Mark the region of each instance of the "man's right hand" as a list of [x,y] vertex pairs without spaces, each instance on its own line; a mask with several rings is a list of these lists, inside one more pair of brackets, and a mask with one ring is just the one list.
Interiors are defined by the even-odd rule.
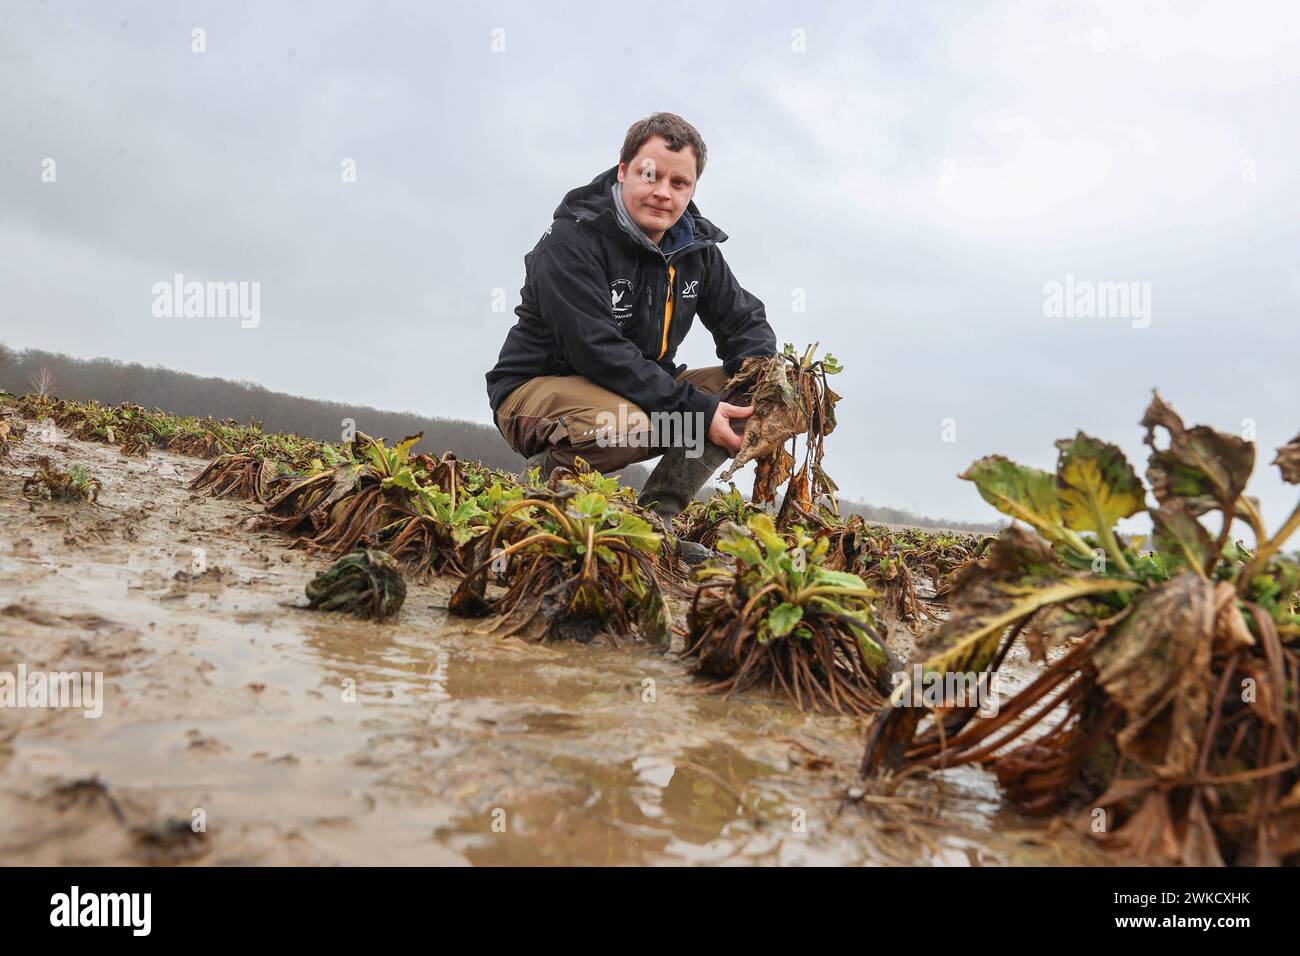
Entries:
[[[743,421],[751,416],[754,410],[754,405],[739,406],[720,401],[709,427],[708,436],[709,440],[727,450],[733,457],[740,449],[745,425]],[[738,422],[739,430],[732,425],[733,420]]]

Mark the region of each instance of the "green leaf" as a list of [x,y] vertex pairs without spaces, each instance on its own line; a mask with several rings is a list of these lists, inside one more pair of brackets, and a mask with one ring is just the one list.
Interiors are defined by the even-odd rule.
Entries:
[[457,523],[465,523],[476,517],[481,517],[487,514],[479,505],[477,500],[473,498],[467,498],[458,505],[451,517],[452,522]]
[[412,471],[408,468],[404,468],[399,471],[381,480],[381,487],[386,488],[397,486],[416,493],[422,491],[421,487],[417,482]]
[[789,547],[786,540],[776,529],[770,516],[765,513],[760,513],[751,517],[747,523],[749,529],[757,540],[761,543],[769,558],[774,558],[784,555]]
[[1060,451],[1055,486],[1065,525],[1076,531],[1111,532],[1117,522],[1144,509],[1145,488],[1120,449],[1114,445],[1099,441],[1079,431],[1074,439],[1064,439],[1055,443]]
[[657,552],[661,544],[662,536],[655,531],[648,521],[637,515],[627,512],[618,512],[618,525],[598,534],[597,537],[613,534],[623,538],[631,545],[641,550],[651,553]]
[[768,624],[773,637],[783,637],[788,635],[803,617],[803,608],[799,605],[794,605],[787,603],[781,603],[771,610],[768,616]]
[[570,506],[575,512],[590,518],[602,518],[608,509],[608,502],[604,495],[597,492],[586,492],[573,498]]
[[763,556],[756,541],[738,526],[728,522],[720,528],[717,540],[717,549],[723,553],[732,555],[745,565],[755,566],[763,564]]
[[413,446],[420,441],[423,436],[422,432],[406,437],[392,448],[391,454],[395,461],[402,462],[406,461]]
[[856,590],[869,591],[868,586],[862,578],[854,574],[831,570],[819,566],[814,569],[813,582],[819,585],[823,584],[838,587]]
[[1204,576],[1213,565],[1214,547],[1210,534],[1181,499],[1172,499],[1166,504],[1150,511],[1154,526],[1154,548],[1161,554],[1167,567],[1193,567]]
[[1067,539],[1057,494],[1055,476],[1048,472],[1015,463],[1000,455],[992,455],[974,462],[960,478],[974,482],[981,496],[1001,512],[1029,524],[1051,541],[1059,542]]

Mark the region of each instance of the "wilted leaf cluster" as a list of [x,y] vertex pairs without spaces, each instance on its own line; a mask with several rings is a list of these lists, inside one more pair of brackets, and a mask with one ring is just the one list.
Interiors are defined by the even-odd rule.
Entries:
[[99,480],[90,476],[82,464],[75,464],[66,472],[53,465],[47,456],[39,456],[36,471],[23,482],[22,491],[24,496],[38,499],[95,503],[102,485]]
[[[936,767],[971,762],[990,764],[1008,795],[1031,812],[1047,813],[1086,803],[1106,809],[1108,825],[1099,838],[1155,862],[1268,864],[1300,855],[1300,713],[1296,695],[1300,677],[1296,596],[1300,567],[1280,550],[1300,522],[1300,505],[1276,535],[1267,535],[1255,501],[1244,494],[1254,463],[1254,444],[1204,426],[1187,427],[1157,393],[1142,420],[1151,452],[1146,475],[1155,504],[1119,448],[1081,433],[1059,442],[1056,473],[1030,468],[997,456],[979,460],[964,475],[993,506],[1028,526],[1014,525],[993,542],[983,559],[956,572],[951,589],[951,615],[930,639],[925,674],[970,674],[996,669],[1013,641],[1022,637],[1046,670],[1000,707],[998,719],[973,722],[970,707],[936,711],[930,732],[916,736],[923,708],[900,706],[885,711],[873,724],[862,769],[868,772],[910,764]],[[1120,534],[1117,522],[1145,511],[1154,525],[1151,542]],[[1295,484],[1299,438],[1278,451],[1283,479]],[[1242,518],[1255,536],[1252,548],[1230,540],[1233,519]],[[1049,729],[1026,744],[1026,732],[1040,723]],[[894,703],[904,701],[909,687],[899,687]]]
[[395,615],[403,605],[406,595],[406,586],[399,567],[392,557],[375,549],[359,548],[335,561],[329,568],[317,574],[305,587],[310,609],[344,612],[362,618],[382,621]]
[[23,440],[26,434],[27,426],[25,422],[10,415],[6,410],[0,409],[0,460],[9,460],[11,457],[13,445]]
[[953,572],[979,555],[990,540],[988,536],[939,532],[911,528],[895,529],[869,524],[856,514],[843,521],[832,519],[823,511],[825,522],[817,534],[828,541],[827,566],[839,570],[849,571],[861,577],[879,594],[882,617],[903,622],[914,630],[933,619],[918,591],[918,580],[928,583],[937,599],[946,597]]
[[[778,513],[777,525],[783,528],[796,520],[806,520],[816,500],[825,495],[833,506],[836,486],[821,468],[824,440],[835,428],[835,405],[840,397],[827,385],[827,377],[843,369],[831,354],[815,360],[816,342],[800,356],[789,343],[775,356],[746,358],[739,372],[727,382],[728,391],[750,395],[755,411],[747,421],[741,448],[720,478],[728,480],[749,461],[756,462],[755,481],[751,501],[757,505],[774,503],[777,488],[789,482]],[[805,452],[803,463],[796,472],[797,439],[804,438]]]

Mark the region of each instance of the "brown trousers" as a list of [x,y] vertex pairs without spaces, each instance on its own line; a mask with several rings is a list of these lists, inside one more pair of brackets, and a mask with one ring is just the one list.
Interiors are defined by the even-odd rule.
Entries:
[[[496,419],[501,433],[515,451],[527,459],[550,446],[552,455],[559,464],[570,466],[578,455],[594,468],[607,473],[661,454],[667,449],[657,439],[651,418],[639,406],[580,375],[535,377],[512,391],[498,409]],[[725,395],[727,377],[721,365],[687,370],[676,377],[712,394]],[[676,425],[690,438],[689,428],[695,428],[695,440],[706,441],[709,422]]]

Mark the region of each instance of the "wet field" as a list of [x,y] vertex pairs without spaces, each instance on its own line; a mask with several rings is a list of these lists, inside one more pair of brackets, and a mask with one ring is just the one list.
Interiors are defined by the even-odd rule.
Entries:
[[[42,436],[34,427],[0,471],[0,670],[103,672],[103,715],[92,719],[70,709],[0,708],[0,859],[12,864],[924,864],[981,865],[1109,862],[1082,834],[1004,809],[990,774],[969,767],[849,801],[864,728],[855,720],[801,713],[784,700],[757,694],[724,700],[700,693],[684,664],[636,643],[544,646],[482,633],[488,622],[450,617],[445,609],[452,581],[413,586],[397,619],[382,625],[299,610],[304,583],[328,561],[287,547],[287,538],[246,528],[259,506],[192,495],[185,487],[205,462],[160,452],[129,460],[110,446]],[[103,483],[98,506],[26,501],[19,491],[39,452],[64,468],[79,461]]]

